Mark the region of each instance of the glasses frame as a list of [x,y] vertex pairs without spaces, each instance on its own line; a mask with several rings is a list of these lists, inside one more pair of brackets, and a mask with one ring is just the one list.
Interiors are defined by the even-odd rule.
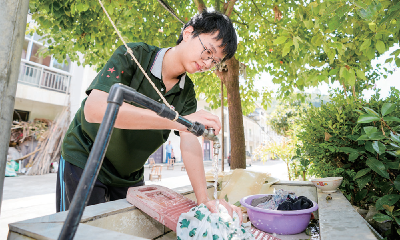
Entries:
[[[205,47],[205,46],[202,42],[199,36],[198,34],[198,36],[199,40],[204,49],[201,53],[200,56],[201,59],[206,60],[212,59],[211,65],[209,69],[211,70],[215,70],[216,66],[221,63],[222,59],[221,61],[216,61],[213,56],[213,52],[209,49]],[[211,57],[209,57],[206,59],[202,58],[202,53],[203,55],[204,51],[209,51],[211,53]]]

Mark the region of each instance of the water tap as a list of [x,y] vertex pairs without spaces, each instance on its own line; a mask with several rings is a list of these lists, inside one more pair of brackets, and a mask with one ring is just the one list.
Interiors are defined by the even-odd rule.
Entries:
[[208,128],[204,130],[203,137],[206,139],[213,141],[214,155],[219,155],[219,150],[221,146],[220,145],[218,137],[216,136],[213,128]]

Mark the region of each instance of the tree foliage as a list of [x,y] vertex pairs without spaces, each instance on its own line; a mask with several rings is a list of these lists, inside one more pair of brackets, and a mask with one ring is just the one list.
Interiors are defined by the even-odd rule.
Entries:
[[[252,111],[255,98],[262,94],[271,95],[268,91],[259,94],[254,88],[254,78],[261,72],[268,72],[274,77],[273,82],[281,85],[279,92],[281,97],[287,96],[296,88],[302,90],[306,87],[316,86],[321,82],[331,82],[338,81],[350,90],[354,86],[354,92],[370,86],[381,73],[371,65],[371,60],[384,53],[394,44],[399,43],[400,11],[400,1],[370,0],[348,2],[344,0],[311,1],[264,0],[236,1],[230,0],[229,4],[235,4],[231,17],[234,23],[240,39],[236,58],[245,65],[246,78],[242,82],[240,89],[244,114]],[[30,9],[38,25],[37,32],[47,37],[51,52],[57,59],[65,59],[67,55],[74,61],[99,67],[103,66],[112,53],[121,43],[97,1],[71,0],[30,0]],[[143,41],[161,47],[174,46],[183,25],[161,6],[157,0],[136,1],[130,0],[104,1],[104,5],[127,42]],[[198,75],[192,76],[199,94],[204,93],[208,102],[214,107],[219,107],[220,86],[216,73],[208,72]],[[169,5],[182,20],[186,21],[198,11],[197,6],[201,4],[218,9],[226,8],[228,4],[223,1],[184,1],[170,1]],[[400,48],[392,53],[388,61],[393,61],[400,67]],[[82,60],[79,59],[79,52],[84,55]]]

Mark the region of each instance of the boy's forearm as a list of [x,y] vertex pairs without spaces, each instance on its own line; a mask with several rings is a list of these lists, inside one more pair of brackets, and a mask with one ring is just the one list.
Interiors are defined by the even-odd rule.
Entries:
[[196,136],[195,136],[190,133],[184,132],[180,132],[181,140],[181,145],[182,158],[192,186],[195,193],[198,204],[205,203],[209,201],[206,182],[203,161],[203,156],[201,146]]

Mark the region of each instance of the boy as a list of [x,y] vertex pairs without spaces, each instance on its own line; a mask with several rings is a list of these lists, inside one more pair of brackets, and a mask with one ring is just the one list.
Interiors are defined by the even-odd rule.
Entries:
[[[150,110],[137,107],[133,104],[123,103],[119,111],[107,151],[98,177],[89,200],[88,205],[96,204],[126,198],[127,188],[144,185],[143,167],[149,156],[166,141],[172,129],[178,130],[181,138],[181,150],[187,172],[195,193],[198,204],[204,203],[211,211],[216,212],[214,203],[207,198],[206,185],[201,147],[196,137],[187,131],[183,125],[160,117]],[[203,111],[196,112],[197,103],[193,84],[185,72],[191,73],[207,71],[220,62],[233,56],[237,47],[237,37],[231,21],[225,16],[220,13],[204,11],[191,19],[184,27],[175,47],[162,49],[142,43],[128,43],[135,56],[159,90],[179,114],[192,121],[197,121],[208,127],[214,128],[217,135],[221,127],[218,117],[210,113]],[[68,210],[94,141],[107,106],[107,99],[110,88],[114,83],[121,83],[132,87],[141,93],[161,103],[163,102],[127,52],[126,46],[120,46],[99,73],[86,91],[88,95],[77,112],[64,138],[57,182],[57,212]],[[240,209],[234,206],[229,206],[225,201],[219,201],[227,208],[230,213],[234,210],[240,214]]]

